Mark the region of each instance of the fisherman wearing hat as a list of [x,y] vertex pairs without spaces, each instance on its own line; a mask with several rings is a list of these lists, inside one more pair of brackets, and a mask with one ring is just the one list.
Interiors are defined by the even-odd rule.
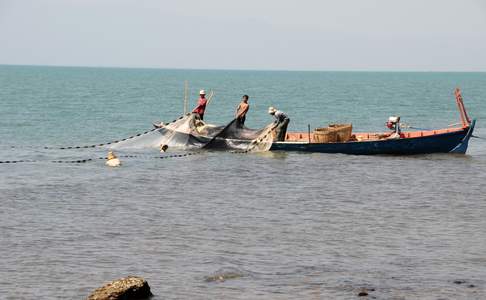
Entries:
[[205,90],[200,90],[200,97],[197,103],[197,105],[195,109],[192,112],[198,115],[201,120],[203,120],[206,107],[207,103],[207,99],[205,97],[206,93]]
[[275,129],[276,135],[276,141],[284,141],[288,125],[290,120],[286,114],[281,111],[276,109],[273,107],[269,107],[268,112],[269,114],[274,116],[276,120],[276,124],[277,124]]

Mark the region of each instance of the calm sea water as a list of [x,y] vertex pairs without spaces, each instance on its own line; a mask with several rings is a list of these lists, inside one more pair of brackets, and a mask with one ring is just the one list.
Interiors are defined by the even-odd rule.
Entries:
[[37,159],[36,163],[0,164],[0,299],[83,299],[94,289],[111,280],[129,275],[138,275],[147,278],[157,299],[355,299],[361,287],[373,289],[369,296],[379,299],[486,299],[486,140],[472,139],[468,155],[432,155],[405,157],[283,153],[242,154],[209,152],[187,157],[151,159],[157,152],[152,149],[138,149],[137,158],[125,159],[121,168],[109,169],[99,160],[81,164],[55,164],[48,161],[94,158],[106,155],[106,149],[82,150],[45,150],[44,146],[77,146],[119,139],[150,129],[152,121],[169,121],[182,114],[184,79],[189,81],[192,106],[200,88],[213,89],[216,95],[205,116],[210,123],[223,124],[230,120],[241,95],[250,94],[251,109],[247,121],[249,127],[261,127],[271,120],[265,112],[270,104],[287,112],[291,118],[290,130],[306,130],[307,124],[316,127],[333,122],[351,122],[357,130],[383,130],[387,117],[398,113],[407,124],[423,128],[444,127],[459,120],[452,92],[456,86],[461,86],[470,115],[478,119],[477,135],[486,137],[486,73],[396,73],[219,71],[34,67],[0,66],[0,160]]

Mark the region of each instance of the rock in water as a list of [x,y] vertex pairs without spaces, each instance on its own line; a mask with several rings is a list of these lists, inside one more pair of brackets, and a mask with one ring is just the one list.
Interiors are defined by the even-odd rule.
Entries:
[[361,288],[361,289],[358,294],[359,297],[369,296],[368,295],[369,290],[366,288]]
[[150,288],[147,282],[143,278],[134,276],[131,276],[123,278],[110,282],[102,287],[95,290],[86,300],[135,300],[149,299],[152,295]]
[[223,282],[227,280],[240,278],[245,276],[246,274],[243,272],[235,268],[224,268],[219,270],[215,273],[209,276],[206,276],[205,279],[206,282]]

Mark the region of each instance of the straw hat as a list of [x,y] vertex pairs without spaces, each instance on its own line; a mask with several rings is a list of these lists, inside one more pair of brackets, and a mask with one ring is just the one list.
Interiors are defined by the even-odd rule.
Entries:
[[276,111],[277,110],[273,107],[269,107],[268,109],[268,113],[270,114],[274,114]]
[[202,95],[206,95],[206,94],[205,90],[200,90],[199,94]]

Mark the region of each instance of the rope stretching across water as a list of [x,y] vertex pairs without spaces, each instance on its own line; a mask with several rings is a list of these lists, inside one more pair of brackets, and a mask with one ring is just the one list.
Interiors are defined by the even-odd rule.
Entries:
[[[108,157],[100,157],[96,158],[93,158],[73,160],[27,160],[29,159],[23,160],[8,160],[0,161],[0,164],[29,163],[36,163],[45,162],[56,163],[77,164],[91,162],[97,160],[106,160]],[[201,153],[192,152],[188,152],[190,153],[178,154],[167,155],[161,156],[139,155],[119,155],[118,158],[136,158],[155,159],[159,159],[178,158],[191,156],[196,155]]]
[[[77,146],[55,147],[45,146],[40,148],[44,149],[55,150],[64,150],[79,149],[94,148],[112,145],[125,141],[138,137],[142,136],[155,131],[159,129],[160,128],[154,128],[144,132],[133,135],[119,140],[115,140],[103,143],[98,143],[89,145]],[[173,121],[166,124],[164,125],[166,126],[175,122],[183,118],[185,116],[182,116],[177,119],[173,120]],[[11,146],[11,148],[19,148],[16,146]]]

